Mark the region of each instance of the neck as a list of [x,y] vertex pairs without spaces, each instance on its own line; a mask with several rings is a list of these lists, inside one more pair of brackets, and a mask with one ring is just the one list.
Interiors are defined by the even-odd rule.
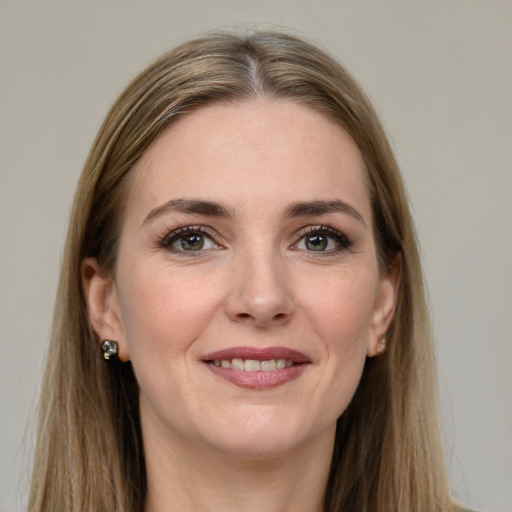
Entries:
[[280,454],[273,457],[245,458],[217,451],[213,448],[189,443],[183,439],[169,443],[169,438],[164,439],[152,432],[144,436],[148,490],[145,512],[173,512],[178,511],[201,512],[213,510],[254,512],[264,510],[268,512],[322,512],[323,500],[329,472],[334,440],[334,431],[328,431],[321,437],[289,453]]

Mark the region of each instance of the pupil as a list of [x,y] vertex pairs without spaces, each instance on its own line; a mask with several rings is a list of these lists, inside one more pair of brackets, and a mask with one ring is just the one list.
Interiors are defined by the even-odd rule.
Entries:
[[183,249],[189,251],[193,251],[202,249],[204,242],[202,235],[198,234],[194,234],[181,238],[181,245]]
[[327,237],[326,237],[322,235],[311,235],[313,236],[309,236],[306,240],[306,244],[307,248],[314,251],[318,251],[325,250],[327,246]]

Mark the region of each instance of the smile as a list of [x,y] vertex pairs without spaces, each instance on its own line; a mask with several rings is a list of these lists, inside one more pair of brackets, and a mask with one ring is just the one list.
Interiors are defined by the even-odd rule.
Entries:
[[247,359],[235,358],[231,360],[224,359],[211,361],[217,367],[229,368],[251,372],[258,371],[272,371],[278,369],[282,369],[293,366],[293,361],[291,360],[282,358],[265,360],[261,361],[253,359]]
[[219,377],[240,387],[259,390],[276,387],[298,378],[307,366],[311,363],[305,355],[294,350],[283,347],[257,348],[246,347],[236,347],[216,352],[205,357],[203,361],[212,372]]

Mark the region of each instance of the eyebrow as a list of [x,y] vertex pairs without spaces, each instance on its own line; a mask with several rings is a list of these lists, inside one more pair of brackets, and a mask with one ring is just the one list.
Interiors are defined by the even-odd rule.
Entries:
[[[234,219],[234,210],[228,208],[217,202],[199,199],[173,199],[152,209],[145,218],[142,225],[146,224],[154,218],[167,213],[180,213],[193,214],[230,219]],[[295,202],[291,204],[285,209],[284,218],[291,218],[305,216],[319,216],[331,213],[341,213],[350,215],[366,227],[366,224],[362,215],[351,205],[343,201],[338,199],[334,200],[319,200],[304,202]]]
[[341,213],[350,215],[361,223],[366,228],[366,224],[362,215],[351,205],[341,200],[337,199],[335,200],[318,200],[307,202],[295,202],[288,206],[285,211],[285,217],[290,218],[302,216],[319,216],[330,213]]
[[147,223],[154,218],[166,213],[181,213],[196,214],[214,217],[219,217],[228,219],[232,219],[234,215],[233,211],[232,211],[218,203],[212,201],[193,199],[174,199],[168,201],[165,203],[152,209],[145,218],[142,224],[143,225]]

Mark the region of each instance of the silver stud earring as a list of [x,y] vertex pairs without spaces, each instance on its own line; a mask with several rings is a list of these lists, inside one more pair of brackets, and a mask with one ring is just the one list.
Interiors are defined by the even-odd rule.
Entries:
[[379,341],[376,350],[376,355],[380,355],[385,352],[386,346],[386,333],[383,333],[383,334],[379,336]]
[[115,341],[110,340],[106,340],[102,342],[101,347],[104,359],[108,360],[112,357],[117,357],[118,353],[118,343]]

